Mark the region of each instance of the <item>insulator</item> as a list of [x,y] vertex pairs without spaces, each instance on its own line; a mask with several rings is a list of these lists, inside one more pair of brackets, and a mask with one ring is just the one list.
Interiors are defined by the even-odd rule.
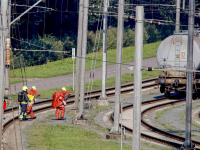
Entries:
[[10,42],[10,38],[6,38],[6,65],[10,65],[10,47],[11,43]]

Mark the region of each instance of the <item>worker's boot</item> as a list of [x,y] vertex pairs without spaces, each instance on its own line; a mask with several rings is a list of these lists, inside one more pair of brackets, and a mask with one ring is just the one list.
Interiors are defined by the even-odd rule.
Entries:
[[24,121],[28,120],[26,117],[27,113],[24,113],[23,118]]
[[21,121],[23,121],[23,116],[21,114],[19,117],[20,122]]

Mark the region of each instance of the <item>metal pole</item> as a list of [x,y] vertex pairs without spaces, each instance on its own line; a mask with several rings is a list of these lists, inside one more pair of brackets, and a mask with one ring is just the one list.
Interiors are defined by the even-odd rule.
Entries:
[[83,0],[80,0],[79,3],[79,15],[78,30],[78,35],[77,50],[76,68],[76,78],[75,93],[75,101],[74,108],[77,109],[78,109],[79,96],[80,76],[80,69],[81,53],[82,38],[83,26]]
[[82,53],[81,70],[81,74],[80,95],[80,104],[79,113],[77,117],[79,118],[83,118],[84,103],[85,89],[85,76],[86,60],[86,53],[87,43],[87,39],[88,23],[88,12],[89,0],[84,0],[83,15],[83,32],[82,49]]
[[117,37],[117,50],[116,63],[116,67],[115,90],[115,100],[114,117],[114,125],[112,129],[111,128],[111,133],[118,134],[119,134],[119,104],[121,96],[121,67],[122,57],[123,39],[123,38],[124,18],[123,20],[124,12],[124,0],[119,0],[118,11],[118,20]]
[[73,65],[73,92],[74,90],[74,65],[75,53],[75,48],[72,48],[72,53]]
[[[187,77],[186,94],[186,114],[185,131],[185,140],[184,144],[185,148],[192,148],[193,146],[191,139],[191,129],[192,111],[192,100],[193,82],[193,73],[191,72],[187,72]],[[194,22],[195,4],[195,0],[189,0],[189,8],[188,25],[188,41],[187,58],[187,70],[193,70],[193,45],[194,27]]]
[[107,43],[107,16],[108,4],[108,0],[104,0],[104,12],[103,27],[103,53],[102,58],[103,56],[102,61],[103,59],[102,66],[102,91],[100,99],[106,100],[107,99],[106,92],[106,82],[107,66],[107,47],[106,49]]
[[[5,48],[5,37],[6,27],[4,21],[4,15],[6,15],[7,8],[8,4],[8,0],[1,0],[1,4],[0,8],[1,12],[0,19],[0,48],[1,46],[0,55],[0,129],[2,129],[2,125],[3,111],[4,92],[4,81],[5,65],[5,54],[4,56]],[[2,132],[2,130],[0,130],[0,137],[1,149],[3,149]]]
[[179,33],[180,27],[180,0],[177,0],[176,3],[176,24],[175,29],[176,33]]
[[121,150],[123,149],[123,137],[122,139],[123,135],[123,131],[122,133],[123,126],[122,124],[123,114],[123,104],[121,102]]
[[28,12],[42,1],[44,0],[40,0],[37,2],[32,6],[24,12],[10,23],[9,25],[11,25],[19,19]]
[[136,14],[135,33],[135,57],[134,62],[135,60],[134,77],[134,96],[133,103],[134,107],[133,112],[133,135],[132,150],[140,150],[140,135],[141,117],[141,106],[142,96],[141,92],[142,76],[142,69],[141,71],[142,66],[143,48],[143,35],[144,17],[144,7],[142,6],[136,6]]
[[74,58],[73,60],[73,92],[74,90]]

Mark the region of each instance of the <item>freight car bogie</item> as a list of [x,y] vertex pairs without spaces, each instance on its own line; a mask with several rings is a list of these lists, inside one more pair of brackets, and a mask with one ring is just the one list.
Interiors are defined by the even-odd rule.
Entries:
[[[160,86],[160,92],[165,94],[165,97],[169,98],[170,97],[170,93],[173,92],[177,92],[178,90],[179,94],[181,92],[185,92],[186,90],[186,86],[187,80],[185,76],[179,77],[173,77],[159,76],[158,82]],[[198,78],[199,79],[194,78],[193,83],[193,89],[192,94],[193,92],[193,97],[196,97],[197,93],[198,94],[200,90],[200,79]]]

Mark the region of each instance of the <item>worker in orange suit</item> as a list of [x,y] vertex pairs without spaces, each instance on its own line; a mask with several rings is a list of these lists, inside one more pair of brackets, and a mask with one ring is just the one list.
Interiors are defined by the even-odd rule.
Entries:
[[[57,100],[58,104],[57,103],[58,107],[56,107],[56,113],[55,111],[56,117],[56,119],[59,120],[60,119],[61,120],[65,120],[64,116],[65,114],[65,110],[66,102],[70,94],[71,95],[73,94],[69,92],[68,92],[65,87],[62,87],[62,92],[61,90],[60,95],[58,101]],[[59,114],[61,110],[61,118],[59,118]]]
[[35,102],[36,102],[36,98],[41,95],[37,90],[36,92],[36,87],[34,86],[32,86],[31,90],[26,93],[28,93],[27,97],[28,95],[29,101],[27,107],[27,113],[29,113],[30,111],[31,118],[34,119],[37,117],[35,115],[34,117],[33,109],[32,108]]

